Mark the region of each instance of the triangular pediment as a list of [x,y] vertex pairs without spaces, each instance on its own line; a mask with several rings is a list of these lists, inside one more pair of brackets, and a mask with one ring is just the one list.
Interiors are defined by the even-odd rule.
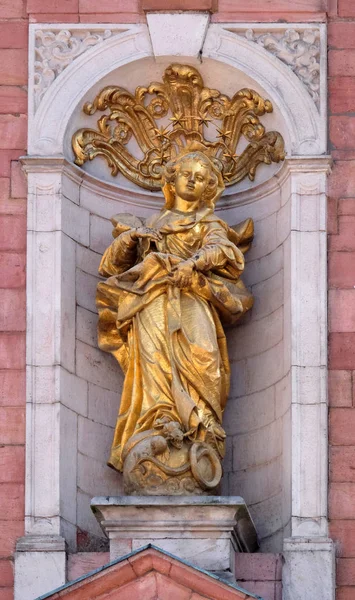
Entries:
[[152,545],[148,545],[139,550],[110,563],[48,594],[41,596],[38,600],[94,600],[98,599],[103,600],[243,600],[260,598],[249,593],[238,586],[226,583],[219,578],[207,572],[203,571]]

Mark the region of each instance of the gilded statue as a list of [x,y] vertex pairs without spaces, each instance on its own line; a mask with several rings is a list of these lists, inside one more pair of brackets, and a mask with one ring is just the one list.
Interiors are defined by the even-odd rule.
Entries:
[[[248,175],[253,178],[258,163],[283,160],[283,140],[277,132],[266,134],[256,115],[271,110],[269,101],[263,101],[257,93],[246,90],[231,100],[214,90],[206,90],[196,68],[173,64],[165,73],[165,89],[156,84],[136,90],[136,98],[121,88],[105,88],[87,109],[87,114],[110,107],[116,130],[108,133],[107,118],[96,137],[94,130],[81,130],[74,135],[73,146],[79,164],[100,154],[106,158],[114,173],[121,172],[143,187],[162,188],[165,203],[161,210],[146,220],[119,214],[112,219],[114,240],[102,256],[99,273],[105,279],[98,284],[97,295],[99,347],[116,358],[125,374],[124,383],[111,452],[108,464],[122,473],[127,494],[199,494],[215,492],[221,478],[226,435],[221,422],[229,391],[230,371],[224,327],[234,325],[252,306],[254,299],[241,280],[245,264],[244,256],[253,239],[253,221],[249,219],[234,227],[229,227],[213,210],[226,185]],[[123,166],[128,154],[127,139],[138,132],[145,158],[131,160],[129,168]],[[217,141],[207,141],[203,135],[203,126],[213,117],[222,119],[223,124]],[[173,114],[171,129],[150,128],[154,114],[167,114],[169,106]],[[243,132],[252,141],[242,155],[237,157],[234,144]],[[143,101],[145,94],[154,94],[158,101],[146,107]]]

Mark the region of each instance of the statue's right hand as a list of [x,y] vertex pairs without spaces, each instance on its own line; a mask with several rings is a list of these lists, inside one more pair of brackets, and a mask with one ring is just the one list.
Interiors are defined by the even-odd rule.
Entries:
[[149,238],[154,241],[158,241],[162,240],[162,234],[158,231],[152,228],[146,227],[138,227],[138,228],[130,230],[130,234],[131,238],[133,241],[137,241],[138,239]]

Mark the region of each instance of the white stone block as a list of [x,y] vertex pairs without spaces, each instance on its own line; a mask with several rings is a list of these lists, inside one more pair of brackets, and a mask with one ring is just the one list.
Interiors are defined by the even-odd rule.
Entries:
[[113,241],[112,232],[113,226],[111,222],[95,215],[90,215],[90,249],[102,255],[107,248]]
[[[67,546],[67,550],[69,555],[77,552],[77,528],[76,524],[71,523],[62,518],[60,520],[60,534],[65,540]],[[73,503],[76,508],[76,496]]]
[[203,45],[209,21],[209,13],[159,13],[147,13],[147,22],[150,36],[155,57],[166,56],[183,56],[198,57]]
[[141,217],[146,217],[159,210],[163,204],[163,197],[162,193],[158,194],[140,193],[136,188],[133,194],[129,195],[126,200],[121,191],[117,192],[117,189],[113,191],[110,185],[107,186],[102,182],[94,187],[84,181],[80,190],[80,205],[87,210],[93,215],[96,215],[109,221],[114,214],[125,213],[129,213]]
[[252,291],[254,298],[254,305],[252,311],[252,319],[260,319],[271,314],[282,306],[283,302],[283,269],[270,278],[257,284],[252,287]]
[[55,231],[59,231],[61,227],[61,206],[62,200],[59,193],[47,194],[28,193],[28,218],[27,227],[28,231],[46,232]]
[[[260,502],[257,506],[251,507],[251,513],[262,546],[265,539],[275,535],[278,531],[283,530],[282,513],[282,493],[278,493],[264,501]],[[275,544],[276,540],[273,541],[274,545],[273,550],[269,550],[275,552],[280,551],[280,547]]]
[[83,308],[77,305],[76,331],[76,335],[77,339],[87,344],[97,348],[98,344],[97,334],[98,318],[97,314]]
[[28,232],[27,243],[27,333],[27,364],[47,366],[60,362],[60,332],[61,276],[60,272],[61,266],[61,241],[62,235],[60,232],[44,233]]
[[89,382],[112,391],[116,391],[121,394],[123,380],[123,375],[117,361],[110,355],[77,340],[76,365],[76,371],[78,376]]
[[313,231],[326,231],[326,208],[327,204],[326,200],[326,196],[324,193],[319,195],[315,194],[297,195],[297,197],[292,199],[292,220],[291,222],[292,230],[308,232]]
[[98,538],[103,538],[103,542],[107,542],[106,536],[99,525],[91,509],[90,503],[92,496],[85,493],[78,489],[77,496],[77,526],[82,530],[90,533]]
[[27,402],[31,403],[46,404],[50,404],[59,400],[59,395],[60,391],[58,387],[57,374],[58,367],[52,366],[27,366],[26,371],[26,388]]
[[262,281],[266,280],[275,275],[283,268],[283,250],[282,246],[278,246],[273,252],[259,259],[253,260],[249,260],[248,252],[246,255],[246,266],[242,278],[244,282],[247,286],[251,286]]
[[76,269],[76,300],[78,305],[89,310],[94,313],[97,313],[95,301],[96,297],[96,293],[97,285],[100,280],[98,276],[94,277],[94,276],[84,272],[79,269]]
[[[291,251],[291,232],[285,240],[282,246],[283,254],[283,260],[284,280],[283,284],[284,288],[284,303],[291,298],[292,288],[292,277],[295,274],[292,272]],[[291,317],[291,311],[288,317],[289,321]]]
[[276,232],[277,246],[281,245],[289,235],[291,228],[291,202],[290,200],[281,207],[277,213]]
[[319,365],[326,366],[327,362],[327,322],[326,299],[326,233],[300,232],[291,232],[291,246],[292,290],[291,295],[292,303],[291,307],[292,329],[292,364],[300,366],[315,366]]
[[[274,496],[282,491],[282,480],[281,476],[282,462],[282,456],[275,458],[271,463],[260,465],[253,469],[229,473],[230,494],[241,494],[250,508],[257,504]],[[258,510],[256,505],[253,510],[254,512]]]
[[277,419],[285,414],[290,408],[292,400],[291,375],[291,373],[286,373],[288,374],[275,384],[275,416]]
[[75,203],[63,196],[62,201],[62,231],[77,242],[86,246],[89,246],[90,228],[90,217],[89,212]]
[[94,276],[98,276],[98,269],[101,261],[102,255],[94,252],[91,250],[80,245],[76,245],[76,265],[80,270],[85,272]]
[[[69,369],[74,369],[74,344],[75,334],[72,328],[74,316],[72,309],[75,304],[75,289],[73,280],[75,255],[75,244],[71,239],[59,232],[28,232],[27,306],[27,364],[44,366],[61,363]],[[62,319],[66,322],[67,328],[62,327]]]
[[246,395],[246,387],[247,383],[246,378],[247,374],[246,369],[246,360],[236,362],[231,360],[231,368],[230,391],[230,397],[235,398]]
[[284,534],[282,529],[269,536],[260,540],[260,552],[265,553],[278,553],[283,544]]
[[88,418],[94,421],[111,427],[115,425],[118,413],[120,402],[120,393],[111,391],[93,384],[89,383],[88,410]]
[[[216,206],[216,213],[231,226],[241,222],[248,218],[253,218],[255,226],[258,231],[262,229],[262,221],[277,212],[281,205],[281,196],[282,192],[279,186],[275,187],[275,181],[271,176],[270,170],[265,177],[261,178],[262,181],[267,179],[262,194],[252,187],[248,191],[248,186],[250,187],[251,183],[245,180],[238,184],[238,196],[240,199],[237,205],[231,204],[227,195],[229,190],[223,194],[222,198]],[[257,171],[256,180],[258,180],[260,171]],[[246,186],[246,188],[241,190],[240,187]]]
[[61,295],[60,310],[60,322],[57,326],[60,327],[60,364],[69,371],[75,372],[75,317],[76,295],[75,244],[71,238],[63,234],[61,237],[61,287],[60,291]]
[[59,535],[60,493],[60,431],[59,427],[60,419],[60,405],[58,402],[53,404],[27,404],[26,421],[27,432],[26,441],[27,446],[26,451],[27,455],[26,474],[26,534]]
[[[260,353],[265,351],[279,343],[282,339],[283,335],[283,310],[282,306],[273,312],[265,317],[258,320],[253,319],[248,323],[239,326],[230,331],[228,337],[228,351],[230,360],[240,360]],[[259,302],[262,303],[262,298]]]
[[223,459],[223,475],[229,472],[233,471],[233,439],[231,435],[227,435],[227,437],[225,441],[225,455]]
[[284,600],[304,600],[307,598],[312,598],[312,600],[335,600],[335,555],[333,542],[325,537],[315,538],[304,538],[300,537],[295,539],[291,538],[284,540],[284,550],[283,554],[285,561],[282,572],[283,586],[283,596]]
[[292,388],[295,402],[302,404],[310,404],[327,403],[327,367],[303,367],[293,366],[291,370],[292,374]]
[[78,449],[82,454],[99,461],[103,466],[109,458],[109,453],[111,448],[114,428],[110,427],[95,422],[89,419],[79,416],[78,425]]
[[124,556],[132,552],[132,540],[124,539],[119,539],[117,538],[110,541],[110,561],[112,561],[116,558]]
[[106,465],[107,455],[102,462],[79,452],[78,457],[78,487],[85,493],[91,496],[91,497],[102,493],[106,495],[119,495],[124,493],[122,475]]
[[79,205],[80,197],[80,187],[82,180],[82,176],[77,172],[75,172],[71,169],[65,169],[62,174],[61,191],[63,196],[73,202]]
[[327,174],[324,172],[304,173],[294,173],[292,176],[292,202],[291,225],[292,230],[301,231],[326,231],[326,211],[327,203],[326,196]]
[[62,201],[61,194],[61,171],[59,167],[58,169],[51,172],[29,172],[27,176],[28,182],[28,216],[27,227],[28,231],[41,231],[46,232],[55,231],[59,231],[61,227],[61,205]]
[[[302,530],[300,523],[296,520],[297,531],[292,530],[292,535],[325,535],[327,524],[317,519],[321,517],[326,518],[327,514],[327,428],[328,412],[326,404],[292,404],[292,516],[298,518],[304,518],[306,531]],[[310,485],[310,482],[315,482],[315,485]],[[311,525],[312,531],[308,531]],[[321,530],[325,525],[325,531]]]
[[88,383],[84,380],[62,368],[59,368],[60,388],[60,396],[62,404],[64,405],[76,413],[87,417],[88,409]]
[[255,260],[261,258],[275,250],[278,246],[276,236],[277,213],[274,213],[262,220],[255,222],[255,236],[251,248],[248,253],[248,260]]
[[275,385],[268,388],[257,393],[237,398],[229,398],[226,407],[223,418],[223,425],[228,435],[233,435],[245,433],[264,427],[272,422],[275,417]]
[[282,341],[279,344],[268,350],[260,354],[247,359],[246,363],[247,375],[247,392],[250,394],[264,389],[269,387],[281,379],[285,375],[284,362],[284,345]]
[[77,465],[78,443],[78,418],[76,413],[61,405],[60,412],[60,439],[61,443],[60,454],[60,479],[59,483],[60,489],[60,516],[74,525],[76,522],[76,503],[77,481]]
[[55,552],[49,550],[37,552],[15,552],[15,584],[14,588],[15,596],[15,600],[34,600],[66,583],[66,555],[64,550]]
[[285,372],[290,371],[292,363],[293,341],[292,333],[294,326],[291,316],[292,316],[292,301],[290,297],[284,299],[283,310],[284,314],[283,325],[284,353],[284,364]]
[[282,454],[282,420],[277,420],[263,427],[251,432],[243,434],[239,434],[233,438],[233,471],[246,470],[270,462]]

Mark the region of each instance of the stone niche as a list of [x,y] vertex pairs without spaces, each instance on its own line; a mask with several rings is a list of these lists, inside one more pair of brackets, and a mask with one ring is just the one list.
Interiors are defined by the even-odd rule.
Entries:
[[[289,383],[290,361],[287,334],[287,265],[290,209],[289,192],[283,185],[287,179],[286,168],[281,175],[279,165],[273,164],[269,167],[262,165],[253,184],[246,179],[235,189],[227,188],[216,211],[232,226],[250,216],[255,220],[255,239],[247,257],[247,265],[244,280],[255,296],[255,306],[243,324],[228,331],[229,354],[232,365],[231,393],[224,420],[228,436],[222,491],[224,495],[242,495],[251,508],[263,547],[279,552],[286,527],[290,520],[290,402]],[[98,158],[84,165],[83,171],[68,166],[62,192],[70,215],[72,243],[75,247],[75,270],[76,326],[74,379],[71,385],[81,386],[79,408],[77,396],[73,405],[66,403],[78,420],[77,461],[77,526],[99,537],[100,531],[89,507],[90,497],[103,494],[116,495],[123,492],[121,477],[105,466],[115,424],[123,378],[116,362],[97,348],[95,292],[99,279],[97,271],[101,255],[112,241],[110,217],[118,213],[127,213],[147,217],[162,206],[163,195],[146,193],[120,176],[113,178],[104,160]],[[96,124],[96,118],[84,116],[82,105],[93,98],[100,89],[116,82],[132,91],[138,86],[155,80],[160,81],[163,71],[172,62],[169,58],[158,64],[150,57],[118,69],[99,82],[81,99],[69,122],[65,139],[67,162],[72,161],[71,136],[80,127]],[[250,78],[230,67],[207,59],[198,67],[206,85],[231,95],[244,87],[251,87],[267,98],[266,92]],[[285,124],[277,108],[262,120],[268,130],[279,130],[283,135],[289,148]]]
[[[324,85],[320,109],[292,70],[263,48],[223,25],[210,25],[206,35],[202,62],[174,51],[166,52],[166,56],[154,57],[146,25],[130,26],[82,54],[60,74],[44,95],[36,113],[30,115],[29,156],[23,160],[28,177],[28,374],[26,516],[26,536],[63,536],[72,552],[77,549],[77,531],[84,532],[82,550],[98,550],[106,547],[102,532],[90,509],[91,497],[123,494],[122,477],[106,466],[118,409],[123,377],[115,360],[97,348],[95,295],[101,254],[111,242],[111,216],[121,212],[147,217],[161,207],[162,195],[143,191],[120,176],[112,178],[105,162],[99,158],[81,168],[74,166],[70,136],[81,126],[96,126],[95,117],[85,117],[81,107],[106,85],[115,84],[134,91],[135,87],[158,79],[170,62],[184,62],[198,67],[206,85],[229,95],[246,86],[272,101],[275,110],[261,119],[266,128],[278,130],[285,139],[287,158],[282,165],[260,166],[254,183],[245,179],[237,188],[227,188],[216,210],[231,226],[251,216],[255,223],[255,239],[247,257],[243,280],[255,296],[255,306],[240,325],[227,331],[232,373],[231,391],[223,422],[228,435],[222,494],[242,496],[248,505],[260,537],[261,552],[281,552],[287,540],[327,541],[326,271],[326,176],[329,168],[324,125]],[[297,549],[289,545],[290,556]]]

